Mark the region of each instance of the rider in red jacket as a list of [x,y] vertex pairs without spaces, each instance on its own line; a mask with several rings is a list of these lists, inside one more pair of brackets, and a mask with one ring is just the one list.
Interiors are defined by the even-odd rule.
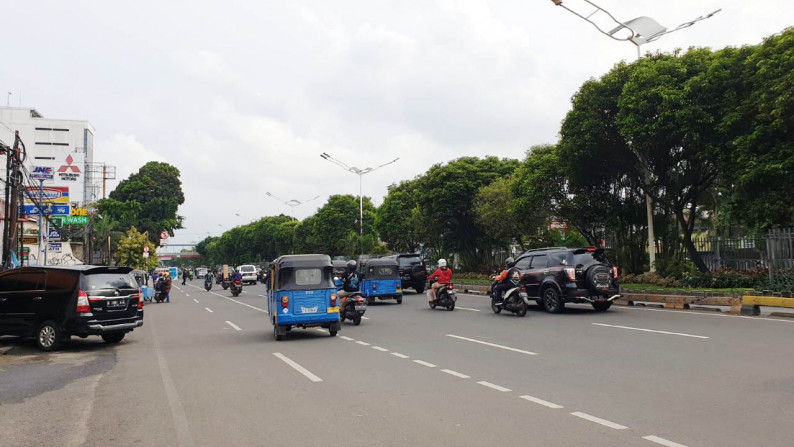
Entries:
[[438,278],[438,282],[434,283],[431,288],[431,289],[428,294],[429,301],[435,301],[437,294],[437,289],[451,283],[453,273],[451,269],[447,267],[447,263],[445,259],[439,259],[439,268],[432,274],[427,278],[430,280]]

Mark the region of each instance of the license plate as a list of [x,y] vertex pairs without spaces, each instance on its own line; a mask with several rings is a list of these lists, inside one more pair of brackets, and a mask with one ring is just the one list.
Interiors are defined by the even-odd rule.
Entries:
[[126,305],[125,301],[127,300],[119,299],[115,299],[117,300],[108,300],[107,302],[107,306],[110,307],[120,307]]
[[339,308],[337,307],[328,307],[327,309],[327,313],[339,313]]
[[359,311],[366,310],[366,306],[364,305],[356,305],[355,308],[356,311]]

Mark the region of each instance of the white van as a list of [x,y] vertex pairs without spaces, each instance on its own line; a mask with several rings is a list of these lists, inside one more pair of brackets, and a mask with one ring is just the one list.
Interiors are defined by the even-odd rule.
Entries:
[[253,265],[239,265],[235,270],[241,273],[242,278],[242,282],[245,283],[256,284],[257,280],[256,267]]

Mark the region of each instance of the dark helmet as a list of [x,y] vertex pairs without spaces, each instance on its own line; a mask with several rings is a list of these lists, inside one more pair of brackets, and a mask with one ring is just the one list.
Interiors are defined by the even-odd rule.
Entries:
[[346,265],[349,270],[355,270],[357,264],[355,260],[349,260]]
[[508,268],[512,268],[515,264],[515,262],[513,258],[512,257],[508,257],[505,262],[506,262],[507,269]]

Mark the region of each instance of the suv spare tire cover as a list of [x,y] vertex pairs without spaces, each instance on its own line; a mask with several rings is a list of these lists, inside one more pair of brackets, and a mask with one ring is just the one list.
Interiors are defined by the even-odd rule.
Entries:
[[606,293],[611,286],[611,279],[608,267],[601,265],[593,265],[586,271],[586,286],[594,293]]

